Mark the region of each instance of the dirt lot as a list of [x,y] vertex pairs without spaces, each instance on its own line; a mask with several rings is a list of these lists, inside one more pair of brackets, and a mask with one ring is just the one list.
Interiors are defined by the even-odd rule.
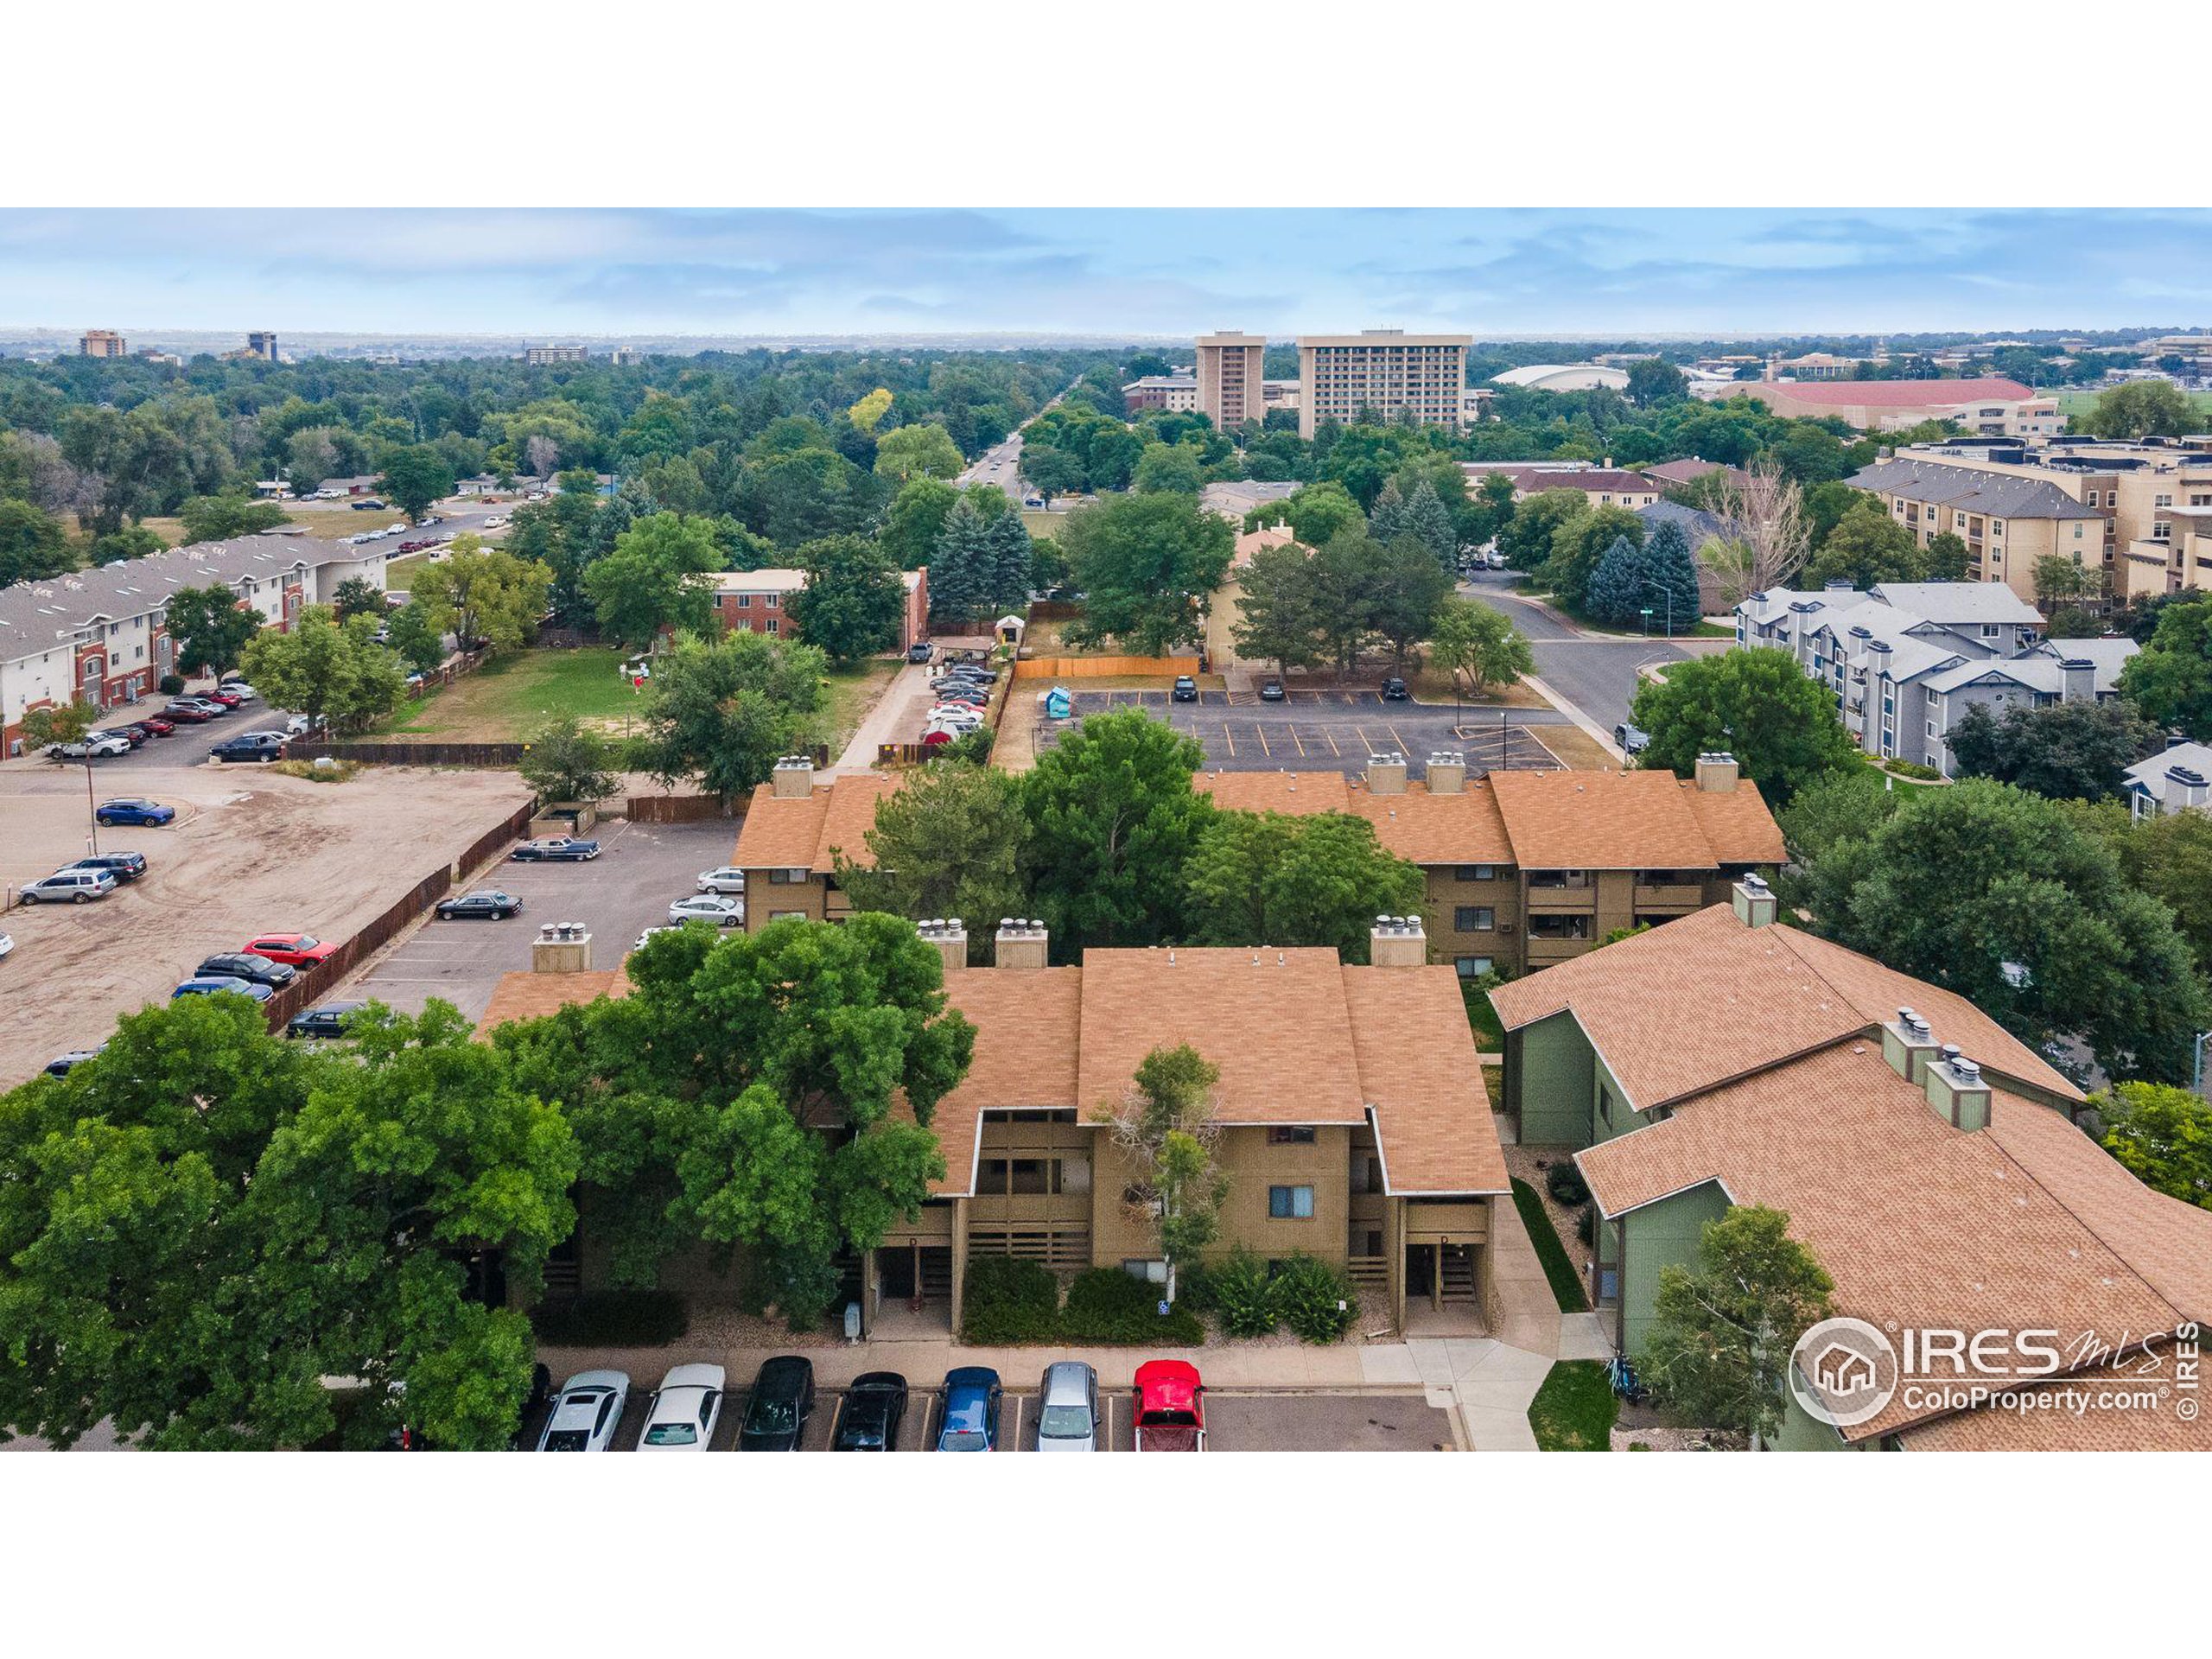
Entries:
[[[118,1014],[161,999],[207,954],[234,949],[259,930],[285,928],[342,939],[527,800],[527,791],[511,772],[375,769],[336,785],[213,765],[190,768],[137,768],[96,791],[145,797],[178,808],[178,821],[164,829],[111,828],[99,831],[99,850],[143,852],[149,874],[95,905],[10,909],[1,924],[16,946],[0,968],[0,1087],[22,1081],[60,1053],[103,1041]],[[83,771],[25,760],[0,766],[0,883],[10,887],[46,874],[91,850]]]

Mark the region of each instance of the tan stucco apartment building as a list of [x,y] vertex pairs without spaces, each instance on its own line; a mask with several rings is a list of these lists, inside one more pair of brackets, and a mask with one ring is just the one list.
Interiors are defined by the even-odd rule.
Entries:
[[730,861],[745,873],[746,927],[755,933],[769,922],[789,915],[818,920],[843,920],[853,907],[836,880],[836,859],[841,850],[849,861],[863,867],[874,861],[865,839],[880,801],[900,785],[898,777],[870,772],[845,772],[832,781],[817,784],[812,760],[793,755],[777,763],[770,782],[756,786]]
[[1208,416],[1217,429],[1230,432],[1248,422],[1258,423],[1265,413],[1263,365],[1266,347],[1265,337],[1228,332],[1198,337],[1196,343],[1196,409]]
[[1955,534],[1967,544],[1968,582],[2003,582],[2028,604],[2036,603],[2035,571],[2037,560],[2053,554],[2066,556],[2101,582],[2113,561],[2105,517],[2050,478],[1960,463],[1909,450],[1856,473],[1845,482],[1877,498],[1893,518],[1924,548],[1940,533]]
[[1387,422],[1408,412],[1419,423],[1459,427],[1465,416],[1465,355],[1473,340],[1470,335],[1408,334],[1401,330],[1375,328],[1355,334],[1300,336],[1298,340],[1300,367],[1300,431],[1308,440],[1324,421],[1346,424],[1370,409]]

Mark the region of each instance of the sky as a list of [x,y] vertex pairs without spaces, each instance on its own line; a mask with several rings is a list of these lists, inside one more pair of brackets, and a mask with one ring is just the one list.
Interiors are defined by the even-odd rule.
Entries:
[[0,210],[0,324],[11,326],[568,335],[1032,332],[1174,336],[1224,328],[1288,335],[1392,326],[1478,334],[1879,332],[2190,325],[2212,318],[2212,213],[2202,210],[1373,209],[421,210]]

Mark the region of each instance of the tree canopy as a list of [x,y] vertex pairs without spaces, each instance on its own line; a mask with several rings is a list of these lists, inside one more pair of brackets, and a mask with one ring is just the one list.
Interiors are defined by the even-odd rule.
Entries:
[[1119,498],[1084,505],[1070,515],[1058,539],[1070,563],[1073,582],[1084,593],[1084,613],[1066,630],[1071,641],[1085,645],[1114,641],[1136,654],[1157,657],[1203,639],[1203,607],[1226,573],[1235,546],[1230,522],[1201,509],[1193,496],[1165,493]]
[[1215,811],[1198,837],[1185,868],[1186,938],[1201,945],[1326,946],[1354,963],[1368,961],[1373,917],[1420,912],[1427,882],[1421,868],[1382,849],[1367,819],[1341,812],[1293,817],[1273,813]]
[[785,601],[785,612],[805,642],[819,647],[834,664],[843,665],[898,647],[907,595],[899,570],[871,538],[847,534],[808,543],[799,550],[798,562],[807,578],[805,586]]
[[826,658],[815,646],[785,642],[746,630],[711,641],[696,635],[678,635],[656,663],[642,718],[645,732],[640,752],[645,768],[666,784],[690,778],[727,800],[767,779],[778,759],[810,747],[819,730]]
[[288,709],[340,729],[357,728],[397,708],[404,692],[404,669],[395,653],[374,642],[367,619],[340,624],[331,607],[310,606],[300,611],[289,631],[264,630],[246,644],[240,661],[243,670],[270,707]]
[[865,842],[874,861],[863,869],[839,854],[837,880],[856,906],[918,920],[957,917],[969,923],[970,958],[984,961],[995,918],[1029,913],[1025,866],[1029,832],[1020,785],[1014,774],[985,766],[944,760],[910,775],[906,785],[880,802]]
[[1738,650],[1670,664],[1663,680],[1642,684],[1632,703],[1632,718],[1650,737],[1640,763],[1648,767],[1664,767],[1684,778],[1693,778],[1699,754],[1723,751],[1735,755],[1744,776],[1758,782],[1770,805],[1778,809],[1805,786],[1827,772],[1859,768],[1864,762],[1837,719],[1831,694],[1804,674],[1791,654],[1779,650]]

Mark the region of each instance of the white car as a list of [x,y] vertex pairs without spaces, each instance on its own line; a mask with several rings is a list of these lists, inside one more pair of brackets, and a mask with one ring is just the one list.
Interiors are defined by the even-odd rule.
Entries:
[[495,514],[486,517],[482,522],[482,528],[488,530],[504,527],[507,522],[505,516]]
[[723,1367],[708,1363],[686,1363],[670,1369],[649,1405],[646,1423],[636,1447],[640,1452],[706,1452],[714,1435],[725,1392],[726,1373]]
[[968,731],[980,728],[984,723],[982,716],[963,708],[951,707],[932,709],[928,717],[928,724],[943,728],[961,731]]
[[14,950],[14,943],[11,937],[4,932],[0,932],[0,959],[5,959]]
[[745,880],[743,871],[734,867],[721,867],[701,873],[698,878],[698,891],[702,893],[742,894],[745,890]]
[[227,678],[220,682],[218,689],[232,694],[247,700],[257,699],[259,694],[248,683],[241,680]]
[[537,1447],[541,1452],[588,1452],[609,1450],[626,1402],[630,1382],[626,1374],[614,1370],[589,1370],[569,1377],[553,1402]]
[[673,925],[662,925],[649,926],[643,930],[632,947],[633,950],[644,949],[650,939],[658,934],[677,931]]
[[703,893],[671,903],[667,912],[671,925],[680,925],[692,919],[709,921],[724,928],[743,925],[745,912],[743,901],[716,893]]
[[403,520],[388,526],[384,533],[387,536],[400,535],[404,533],[410,526]]
[[285,722],[285,732],[288,736],[307,735],[313,728],[313,722],[310,718],[303,714],[295,714],[288,716]]

